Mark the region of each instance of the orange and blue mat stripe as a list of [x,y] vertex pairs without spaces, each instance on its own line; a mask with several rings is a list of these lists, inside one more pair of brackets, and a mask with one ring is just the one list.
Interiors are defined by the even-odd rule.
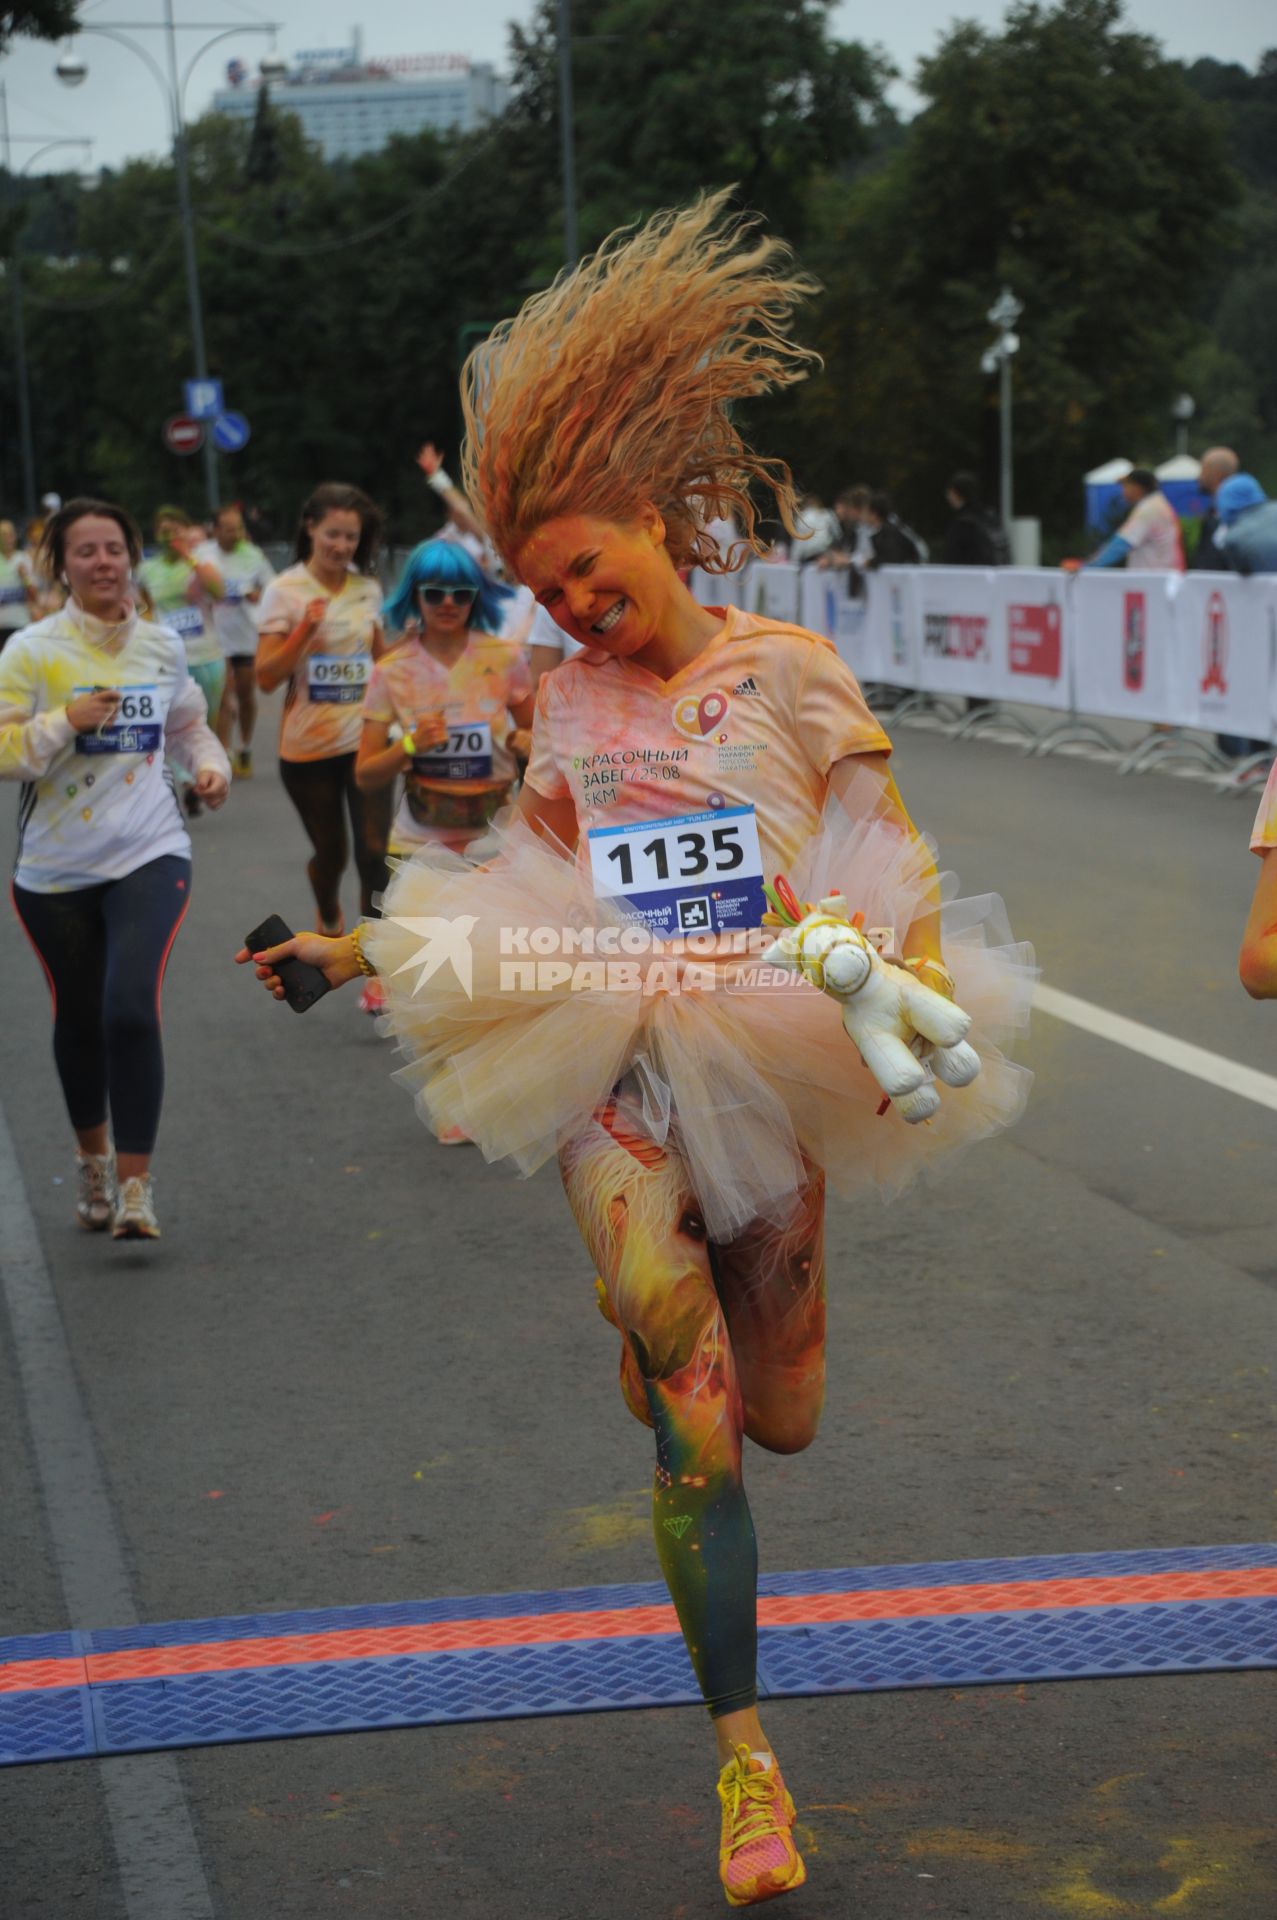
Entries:
[[[158,1625],[0,1639],[0,1764],[360,1729],[693,1702],[698,1696],[669,1597],[660,1583],[162,1623]],[[1277,1544],[861,1568],[765,1576],[760,1582],[760,1691],[764,1696],[1277,1666]]]

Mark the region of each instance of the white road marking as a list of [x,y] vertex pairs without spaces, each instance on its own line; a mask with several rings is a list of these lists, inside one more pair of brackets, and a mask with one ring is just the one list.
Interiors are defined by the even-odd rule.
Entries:
[[1277,1078],[1049,986],[1038,985],[1034,997],[1035,1009],[1261,1106],[1277,1112]]
[[[116,1524],[106,1478],[27,1197],[7,1121],[0,1106],[0,1217],[5,1223],[0,1249],[0,1309],[7,1311],[49,1535],[72,1625],[80,1629],[137,1624],[138,1616],[121,1535]],[[99,1774],[128,1920],[213,1920],[214,1908],[175,1753],[105,1756]]]

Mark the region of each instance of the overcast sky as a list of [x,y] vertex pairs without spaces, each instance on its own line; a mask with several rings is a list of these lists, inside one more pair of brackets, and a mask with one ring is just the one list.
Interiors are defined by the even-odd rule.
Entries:
[[[79,163],[73,150],[41,156],[38,141],[72,135],[93,138],[93,164],[117,164],[126,157],[161,152],[167,145],[167,112],[158,86],[133,54],[85,34],[78,50],[91,66],[88,80],[74,92],[52,76],[57,52],[46,44],[20,41],[0,65],[7,89],[15,171],[30,159],[37,170]],[[349,44],[353,16],[359,12],[367,55],[455,52],[503,65],[509,19],[530,17],[532,0],[469,0],[465,8],[435,0],[283,0],[257,8],[238,0],[177,0],[177,14],[209,23],[280,19],[280,51]],[[1277,43],[1277,17],[1269,0],[1128,0],[1128,21],[1161,40],[1169,55],[1189,59],[1205,54],[1253,67],[1264,48]],[[840,34],[879,43],[906,76],[954,17],[976,18],[995,26],[1005,12],[1000,0],[915,0],[894,9],[841,0],[833,15]],[[268,37],[245,32],[232,35],[194,61],[186,109],[192,118],[205,108],[230,56],[252,63],[269,44]],[[85,25],[160,17],[156,0],[90,0],[80,15]],[[207,29],[179,34],[182,65],[191,60],[209,35]],[[166,47],[161,33],[136,34],[163,65]],[[588,19],[589,0],[575,0],[578,23]],[[909,110],[909,92],[897,88],[897,105]]]

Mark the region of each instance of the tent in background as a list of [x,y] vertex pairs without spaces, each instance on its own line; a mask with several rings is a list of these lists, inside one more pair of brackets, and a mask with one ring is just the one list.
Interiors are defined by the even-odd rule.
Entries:
[[1120,490],[1120,482],[1132,469],[1134,463],[1124,458],[1116,458],[1090,471],[1084,478],[1086,505],[1086,524],[1089,529],[1106,536],[1114,531],[1125,514],[1125,503]]
[[1200,517],[1206,512],[1209,502],[1199,489],[1200,461],[1188,454],[1180,454],[1164,462],[1155,469],[1160,484],[1178,516],[1183,519]]
[[[1116,530],[1127,512],[1119,484],[1133,469],[1134,463],[1124,458],[1116,458],[1084,475],[1087,528],[1105,536]],[[1199,490],[1200,461],[1189,455],[1176,455],[1153,470],[1179,518],[1194,518],[1205,512],[1208,502]]]

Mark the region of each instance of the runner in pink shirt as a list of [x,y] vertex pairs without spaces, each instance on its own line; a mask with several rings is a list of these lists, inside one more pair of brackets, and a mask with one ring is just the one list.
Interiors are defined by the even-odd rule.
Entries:
[[[742,1473],[743,1440],[789,1455],[815,1438],[824,1392],[823,1190],[897,1192],[920,1166],[1015,1119],[1028,1085],[997,1044],[1025,1024],[1032,971],[991,900],[944,905],[930,849],[913,828],[888,769],[889,743],[829,642],[795,627],[697,605],[679,575],[690,566],[727,571],[708,522],[733,512],[743,529],[740,557],[760,548],[753,490],[768,494],[792,531],[796,503],[788,471],[742,442],[733,405],[801,378],[809,358],[787,327],[796,302],[814,289],[775,242],[744,236],[720,194],[613,241],[499,327],[467,365],[465,489],[503,558],[582,651],[542,680],[519,811],[480,866],[427,846],[393,875],[381,919],[336,942],[305,935],[257,957],[258,977],[279,996],[275,960],[293,953],[324,968],[334,986],[376,968],[422,1111],[528,1172],[555,1155],[598,1281],[599,1306],[620,1335],[621,1393],[655,1438],[653,1539],[717,1739],[721,1882],[732,1906],[755,1904],[803,1884],[793,1802],[756,1709],[757,1549]],[[970,1015],[980,1078],[947,1088],[928,1127],[908,1125],[850,1045],[837,1002],[807,979],[759,965],[766,887],[820,950],[851,933],[833,897],[838,887],[895,959],[866,975],[895,995],[922,982],[948,1021],[953,994]]]
[[1277,998],[1277,765],[1276,761],[1269,774],[1252,829],[1250,848],[1262,860],[1243,938],[1239,966],[1242,983],[1253,998]]
[[363,703],[361,736],[355,772],[362,791],[377,792],[404,776],[403,794],[391,828],[389,853],[402,856],[427,843],[462,851],[482,833],[509,796],[518,772],[517,755],[531,747],[532,685],[525,647],[498,635],[510,590],[487,578],[467,551],[454,541],[431,540],[414,550],[385,612],[390,629],[405,636],[374,666]]

